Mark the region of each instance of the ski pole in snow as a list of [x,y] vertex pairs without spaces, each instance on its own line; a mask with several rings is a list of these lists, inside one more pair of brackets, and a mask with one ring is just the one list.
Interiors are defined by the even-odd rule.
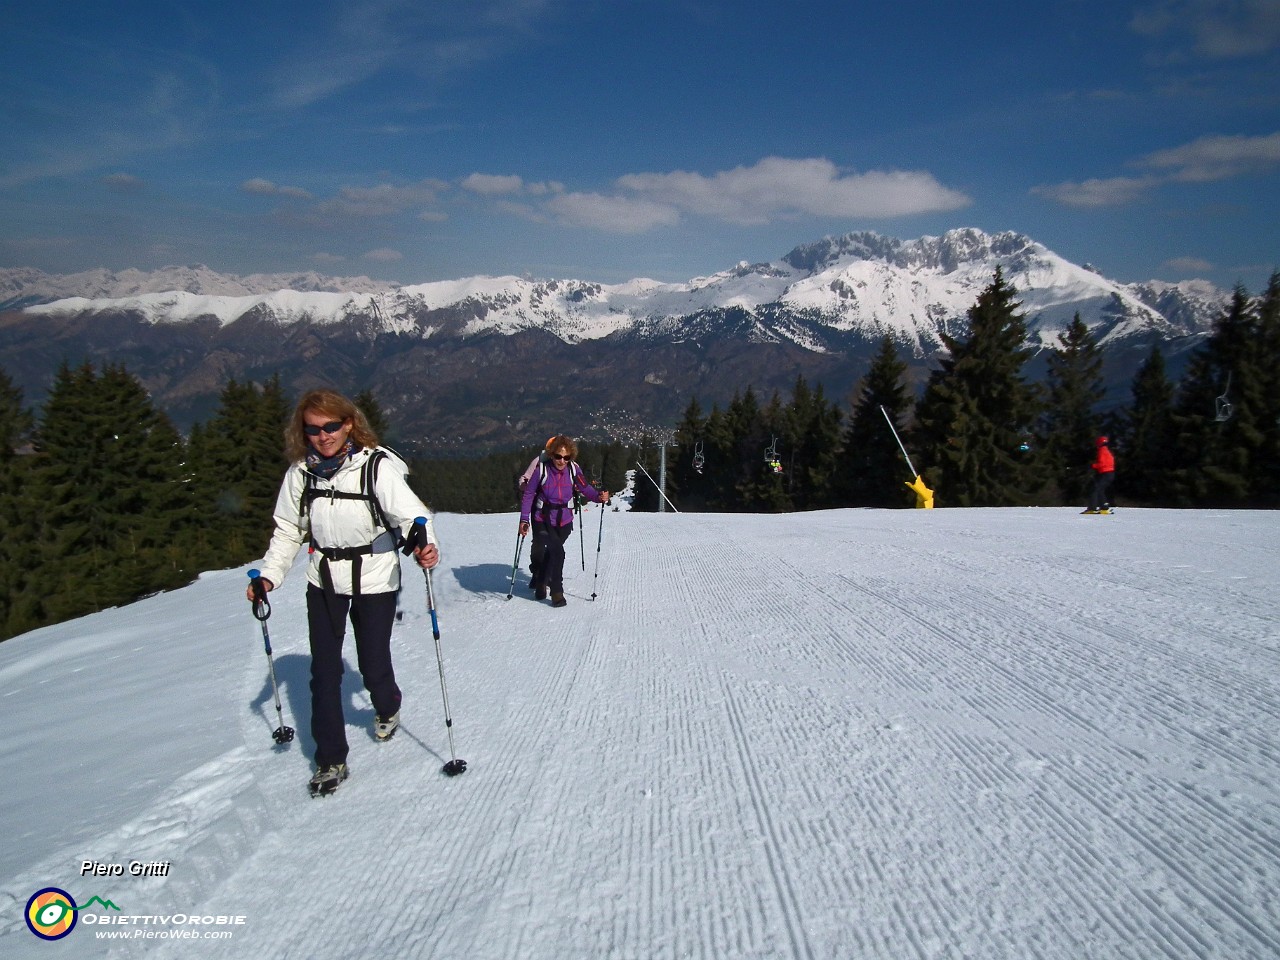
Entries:
[[600,506],[600,517],[597,544],[597,554],[595,562],[595,570],[593,578],[593,591],[590,598],[593,602],[597,597],[595,587],[598,581],[598,573],[602,540],[602,536],[603,520],[605,511],[603,503]]
[[[431,570],[423,568],[430,617],[437,658],[448,739],[451,759],[443,765],[442,771],[449,776],[455,776],[466,771],[467,765],[465,760],[457,758],[454,745],[453,726],[444,671],[440,633],[434,596],[433,583]],[[408,555],[419,545],[425,546],[428,542],[425,517],[417,517],[404,549]]]
[[275,742],[282,745],[291,742],[295,736],[295,730],[283,723],[282,709],[274,667],[273,656],[267,624],[271,609],[259,569],[248,570],[253,595],[252,610],[254,617],[260,622],[273,690],[275,707],[277,712],[279,725],[272,735]]
[[505,599],[508,600],[512,599],[517,568],[519,563],[519,559],[524,539],[525,534],[518,534],[515,555],[512,568],[509,591]]

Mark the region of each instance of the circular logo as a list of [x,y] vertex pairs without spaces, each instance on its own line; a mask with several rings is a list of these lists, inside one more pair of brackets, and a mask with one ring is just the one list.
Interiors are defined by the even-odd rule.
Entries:
[[39,938],[50,941],[60,939],[68,935],[75,927],[77,920],[77,905],[70,894],[58,888],[50,887],[38,891],[29,899],[25,914],[26,923],[31,932]]

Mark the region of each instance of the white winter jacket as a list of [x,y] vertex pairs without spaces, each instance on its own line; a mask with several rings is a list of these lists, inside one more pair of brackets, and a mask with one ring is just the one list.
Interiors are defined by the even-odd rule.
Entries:
[[[313,475],[319,493],[307,509],[302,501],[308,473],[304,461],[295,462],[286,472],[274,510],[275,529],[266,554],[259,567],[262,576],[279,588],[303,544],[315,542],[308,567],[308,583],[324,587],[321,565],[325,558],[319,548],[362,548],[374,543],[385,531],[374,519],[367,499],[334,499],[323,494],[329,490],[360,494],[362,469],[373,452],[365,448],[352,455],[329,480]],[[427,517],[428,541],[437,545],[431,512],[410,489],[406,479],[407,466],[392,452],[379,447],[388,455],[378,466],[374,487],[380,506],[390,522],[406,534],[417,516]],[[374,553],[360,556],[360,594],[390,593],[400,587],[399,554],[384,535]],[[329,559],[329,572],[336,594],[353,595],[352,571],[355,565],[353,560]]]

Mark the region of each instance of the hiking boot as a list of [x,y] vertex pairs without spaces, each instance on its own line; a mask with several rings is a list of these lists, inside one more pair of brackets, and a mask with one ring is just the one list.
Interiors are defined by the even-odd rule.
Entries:
[[309,785],[311,796],[327,796],[336,791],[340,784],[348,778],[349,774],[348,766],[344,763],[321,765],[310,781]]
[[555,593],[551,595],[552,602],[552,606],[557,608],[567,606],[567,601],[563,593]]
[[374,729],[374,733],[375,739],[379,742],[384,742],[390,739],[395,733],[399,725],[399,711],[389,717],[375,716]]
[[535,595],[536,599],[540,601],[547,599],[548,591],[545,586],[539,586],[536,588]]

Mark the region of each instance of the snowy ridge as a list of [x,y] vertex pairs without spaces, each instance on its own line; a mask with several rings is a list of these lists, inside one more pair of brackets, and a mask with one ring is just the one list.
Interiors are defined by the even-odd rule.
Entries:
[[[185,291],[143,292],[127,297],[70,297],[25,307],[28,313],[62,317],[111,310],[136,314],[153,323],[184,322],[210,317],[225,325],[248,315],[281,323],[337,323],[357,319],[385,332],[432,335],[441,325],[420,318],[444,310],[458,318],[460,336],[542,329],[571,344],[627,332],[642,338],[684,339],[704,333],[716,325],[697,319],[736,310],[750,321],[737,334],[749,340],[793,342],[819,352],[844,334],[873,339],[887,333],[925,353],[941,346],[940,333],[959,332],[968,311],[998,266],[1018,291],[1034,345],[1053,346],[1077,311],[1104,343],[1151,331],[1165,337],[1204,331],[1216,305],[1211,285],[1181,286],[1173,292],[1154,283],[1134,288],[1108,280],[1087,267],[1075,265],[1021,234],[960,229],[907,242],[870,233],[849,234],[798,247],[779,261],[761,264],[740,263],[727,271],[677,284],[638,279],[621,284],[483,276],[394,288],[338,292],[283,290],[249,295],[210,292],[221,284],[190,274]],[[10,276],[6,290],[19,282]]]
[[[599,573],[566,565],[567,609],[534,602],[521,577],[506,601],[515,515],[438,517],[445,557],[434,580],[458,754],[470,764],[461,778],[440,775],[449,751],[422,579],[409,575],[393,644],[405,705],[397,738],[378,745],[350,643],[345,689],[352,778],[331,800],[311,800],[307,637],[301,571],[274,596],[270,628],[285,715],[298,740],[280,749],[260,632],[243,599],[244,570],[209,573],[189,587],[0,643],[0,760],[7,772],[0,956],[37,960],[55,949],[27,932],[22,909],[35,890],[58,885],[84,904],[97,895],[129,915],[245,916],[228,941],[97,940],[105,908],[89,907],[69,937],[75,957],[523,957],[767,958],[967,956],[998,960],[1208,956],[1268,960],[1280,953],[1280,754],[1276,749],[1280,605],[1267,572],[1280,560],[1280,516],[1270,512],[1127,510],[1099,519],[1064,509],[841,510],[782,516],[601,513],[593,504],[582,519],[586,534],[602,533]],[[170,862],[167,877],[79,876],[82,860]],[[48,729],[48,691],[58,691],[58,728]]]

